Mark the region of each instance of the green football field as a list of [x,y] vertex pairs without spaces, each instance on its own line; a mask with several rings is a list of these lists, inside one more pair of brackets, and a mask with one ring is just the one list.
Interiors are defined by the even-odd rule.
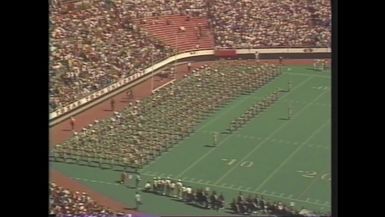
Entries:
[[[241,96],[212,115],[198,126],[194,134],[187,138],[140,170],[143,180],[141,184],[155,177],[163,177],[180,178],[185,184],[189,184],[194,187],[206,187],[223,193],[228,204],[240,191],[245,195],[256,193],[271,201],[294,202],[297,208],[303,207],[319,212],[330,212],[331,207],[331,71],[314,71],[308,66],[290,66],[284,69],[282,75],[252,94]],[[83,183],[97,191],[124,203],[131,208],[134,204],[134,190],[115,183],[120,178],[120,172],[76,165],[60,163],[52,163],[52,167],[56,168],[65,174]],[[144,203],[139,210],[143,212],[156,215],[231,215],[225,210],[216,211],[201,209],[167,197],[148,193],[142,193]],[[287,89],[289,80],[291,84],[291,90],[285,93],[268,109],[250,121],[237,131],[231,134],[220,134],[217,147],[208,147],[213,142],[213,132],[223,132],[229,125],[232,120],[239,116],[251,106],[278,88]],[[289,106],[292,111],[291,119],[287,119]]]

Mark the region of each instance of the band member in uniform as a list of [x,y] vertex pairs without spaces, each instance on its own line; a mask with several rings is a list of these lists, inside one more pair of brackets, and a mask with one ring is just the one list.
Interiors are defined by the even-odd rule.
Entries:
[[179,199],[182,199],[182,189],[183,185],[180,179],[178,179],[178,181],[176,183],[176,194]]
[[136,207],[135,205],[135,210],[138,210],[140,205],[142,205],[141,196],[138,191],[137,193],[136,191],[135,197],[135,201]]
[[217,147],[219,134],[218,132],[214,132],[213,137],[213,144],[214,148],[216,145]]
[[150,192],[151,188],[151,184],[150,181],[147,181],[144,187],[144,192]]
[[141,180],[141,178],[139,174],[136,175],[135,183],[135,187],[138,188],[139,186],[139,184]]
[[290,105],[289,104],[288,111],[288,120],[290,120],[292,116],[292,110]]
[[124,171],[121,175],[121,178],[120,183],[124,185],[125,185],[128,178],[128,174],[125,172]]

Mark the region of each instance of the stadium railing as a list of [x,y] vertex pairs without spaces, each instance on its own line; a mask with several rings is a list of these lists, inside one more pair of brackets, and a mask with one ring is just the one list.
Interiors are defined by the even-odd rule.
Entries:
[[[79,100],[68,105],[55,110],[49,114],[50,126],[56,125],[56,124],[101,102],[127,89],[138,84],[161,71],[158,70],[178,61],[184,60],[205,61],[223,58],[234,59],[255,59],[255,53],[258,52],[261,59],[276,59],[281,56],[286,59],[306,59],[331,58],[331,48],[311,48],[299,47],[295,48],[285,47],[280,48],[253,48],[233,49],[219,48],[207,50],[196,50],[186,51],[167,58],[147,68],[142,72],[137,73],[122,79],[115,83],[91,94]],[[226,54],[223,56],[219,55],[222,51]]]

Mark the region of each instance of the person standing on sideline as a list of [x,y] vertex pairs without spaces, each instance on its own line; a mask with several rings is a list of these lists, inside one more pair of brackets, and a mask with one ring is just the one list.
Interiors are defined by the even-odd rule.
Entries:
[[258,64],[259,61],[259,53],[257,50],[255,53],[255,59]]
[[188,73],[191,73],[191,63],[190,61],[187,65]]
[[111,98],[110,102],[111,110],[112,111],[114,112],[115,110],[115,102],[114,98]]
[[126,94],[127,94],[127,96],[128,100],[132,100],[134,97],[132,89],[129,89]]
[[75,127],[75,123],[76,121],[74,117],[72,115],[70,119],[71,130],[74,131]]
[[141,196],[138,191],[137,191],[135,195],[135,201],[136,207],[135,205],[135,210],[139,210],[139,206],[142,205]]

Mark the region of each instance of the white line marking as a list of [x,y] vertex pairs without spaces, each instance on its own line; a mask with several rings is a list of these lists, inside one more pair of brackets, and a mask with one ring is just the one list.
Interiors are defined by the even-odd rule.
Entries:
[[[188,167],[179,174],[178,175],[178,176],[182,176],[184,174],[196,165],[212,152],[217,149],[211,149],[194,162]],[[228,109],[230,110],[228,110],[220,116],[219,116],[215,119],[210,119],[212,120],[208,122],[199,129],[196,131],[198,131],[203,128],[203,127],[209,125],[207,124],[217,119],[227,112],[231,111],[231,108],[233,108],[237,106],[247,100],[250,97],[246,97],[244,100],[240,101]],[[311,77],[309,77],[293,88],[292,90],[296,89],[302,86],[310,80],[313,78]],[[232,134],[227,137],[220,142],[218,143],[217,148],[234,135],[235,134]],[[290,93],[281,97],[281,99],[289,95],[290,95]],[[216,184],[220,181],[218,181],[214,184]],[[286,122],[284,123],[288,123],[290,122]],[[283,126],[285,126],[284,124]]]
[[271,174],[267,177],[265,179],[256,189],[257,192],[261,187],[262,187],[287,163],[302,147],[316,135],[323,129],[323,127],[327,126],[327,123],[328,125],[330,121],[330,117],[326,122],[319,127],[319,128],[312,132],[312,134],[300,145],[283,161],[281,163],[278,167],[273,170]]
[[[272,137],[276,134],[283,128],[287,126],[290,122],[289,121],[284,123],[280,126],[281,127],[276,128],[266,139],[262,141],[257,145],[246,155],[241,159],[238,161],[242,162],[246,160],[248,158],[265,143]],[[312,102],[306,105],[299,110],[293,117],[298,116],[298,114],[299,114],[308,108],[311,104],[312,103],[316,102],[319,98],[323,96],[326,92],[323,92],[315,98],[314,98]],[[231,167],[226,173],[215,182],[215,184],[219,183],[222,180],[235,169],[238,167],[238,164],[235,164],[235,166]],[[301,147],[303,146],[298,146]],[[286,94],[285,96],[287,96]]]

